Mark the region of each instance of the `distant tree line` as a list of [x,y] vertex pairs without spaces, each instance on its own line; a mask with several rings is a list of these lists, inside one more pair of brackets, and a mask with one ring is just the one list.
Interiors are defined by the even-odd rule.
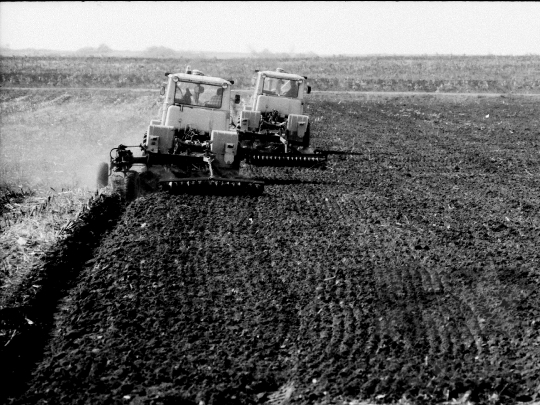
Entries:
[[[236,89],[249,88],[255,70],[273,70],[279,67],[289,72],[307,76],[314,91],[408,91],[431,92],[485,92],[506,93],[513,92],[540,93],[540,55],[518,56],[420,56],[318,57],[214,58],[187,55],[162,47],[155,47],[147,49],[153,56],[146,57],[112,57],[107,46],[97,47],[104,52],[98,56],[93,55],[64,57],[52,56],[0,56],[0,82],[1,86],[22,87],[116,87],[153,88],[161,86],[165,72],[183,72],[188,65],[210,75],[234,80]],[[165,56],[174,51],[175,57]]]

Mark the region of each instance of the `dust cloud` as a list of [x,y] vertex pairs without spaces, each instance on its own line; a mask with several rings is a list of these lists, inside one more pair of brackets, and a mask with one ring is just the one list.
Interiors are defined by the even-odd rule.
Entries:
[[[97,171],[102,162],[108,163],[111,149],[121,144],[135,146],[141,143],[149,122],[157,116],[159,108],[159,96],[144,94],[135,94],[129,91],[68,93],[59,95],[50,90],[47,94],[26,94],[4,102],[2,108],[9,113],[3,114],[0,123],[0,182],[11,186],[35,189],[53,188],[56,192],[64,189],[83,188],[91,190],[97,189]],[[133,148],[135,155],[139,155],[138,148]]]

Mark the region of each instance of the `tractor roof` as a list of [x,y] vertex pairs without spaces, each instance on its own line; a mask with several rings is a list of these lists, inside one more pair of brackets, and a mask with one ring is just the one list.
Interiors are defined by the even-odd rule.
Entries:
[[177,73],[168,75],[171,76],[178,77],[179,80],[183,82],[189,82],[194,83],[207,84],[221,86],[224,84],[230,85],[233,84],[229,81],[224,79],[213,77],[200,75],[196,75],[183,73]]
[[302,80],[306,79],[302,76],[295,74],[276,72],[278,71],[260,71],[259,74],[263,74],[267,76],[268,77],[281,79],[288,80]]

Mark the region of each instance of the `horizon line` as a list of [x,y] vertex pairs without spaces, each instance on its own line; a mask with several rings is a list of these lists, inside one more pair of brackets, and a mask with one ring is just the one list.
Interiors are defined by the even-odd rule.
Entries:
[[[74,54],[81,53],[81,57],[86,52],[91,54],[85,56],[91,56],[106,57],[110,54],[117,53],[143,54],[153,50],[159,52],[160,48],[164,52],[193,54],[204,56],[204,54],[233,55],[258,56],[290,56],[319,57],[323,58],[328,57],[359,57],[382,56],[464,56],[476,57],[481,56],[504,56],[508,57],[529,56],[540,56],[540,53],[506,54],[499,54],[491,52],[487,53],[470,54],[466,53],[376,53],[354,54],[350,53],[328,54],[320,54],[312,51],[300,52],[273,52],[266,49],[262,51],[207,51],[185,50],[177,50],[167,47],[154,45],[149,47],[144,50],[118,50],[110,48],[107,45],[103,44],[97,47],[85,47],[74,50],[60,50],[40,48],[12,48],[8,46],[0,46],[0,56],[10,52],[21,53],[26,52],[30,53],[34,52],[43,53],[61,54],[63,53]],[[98,51],[103,46],[107,48]],[[169,56],[174,58],[174,55]]]

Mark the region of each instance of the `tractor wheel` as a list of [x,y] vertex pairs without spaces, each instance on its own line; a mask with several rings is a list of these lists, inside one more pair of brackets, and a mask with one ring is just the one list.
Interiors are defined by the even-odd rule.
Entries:
[[124,180],[124,198],[128,201],[132,201],[136,199],[139,195],[140,191],[140,182],[139,173],[135,171],[130,171],[126,173]]
[[303,139],[303,147],[305,148],[309,148],[310,146],[310,124],[309,121]]
[[107,187],[109,182],[109,164],[104,162],[99,165],[97,173],[97,187],[100,188]]

